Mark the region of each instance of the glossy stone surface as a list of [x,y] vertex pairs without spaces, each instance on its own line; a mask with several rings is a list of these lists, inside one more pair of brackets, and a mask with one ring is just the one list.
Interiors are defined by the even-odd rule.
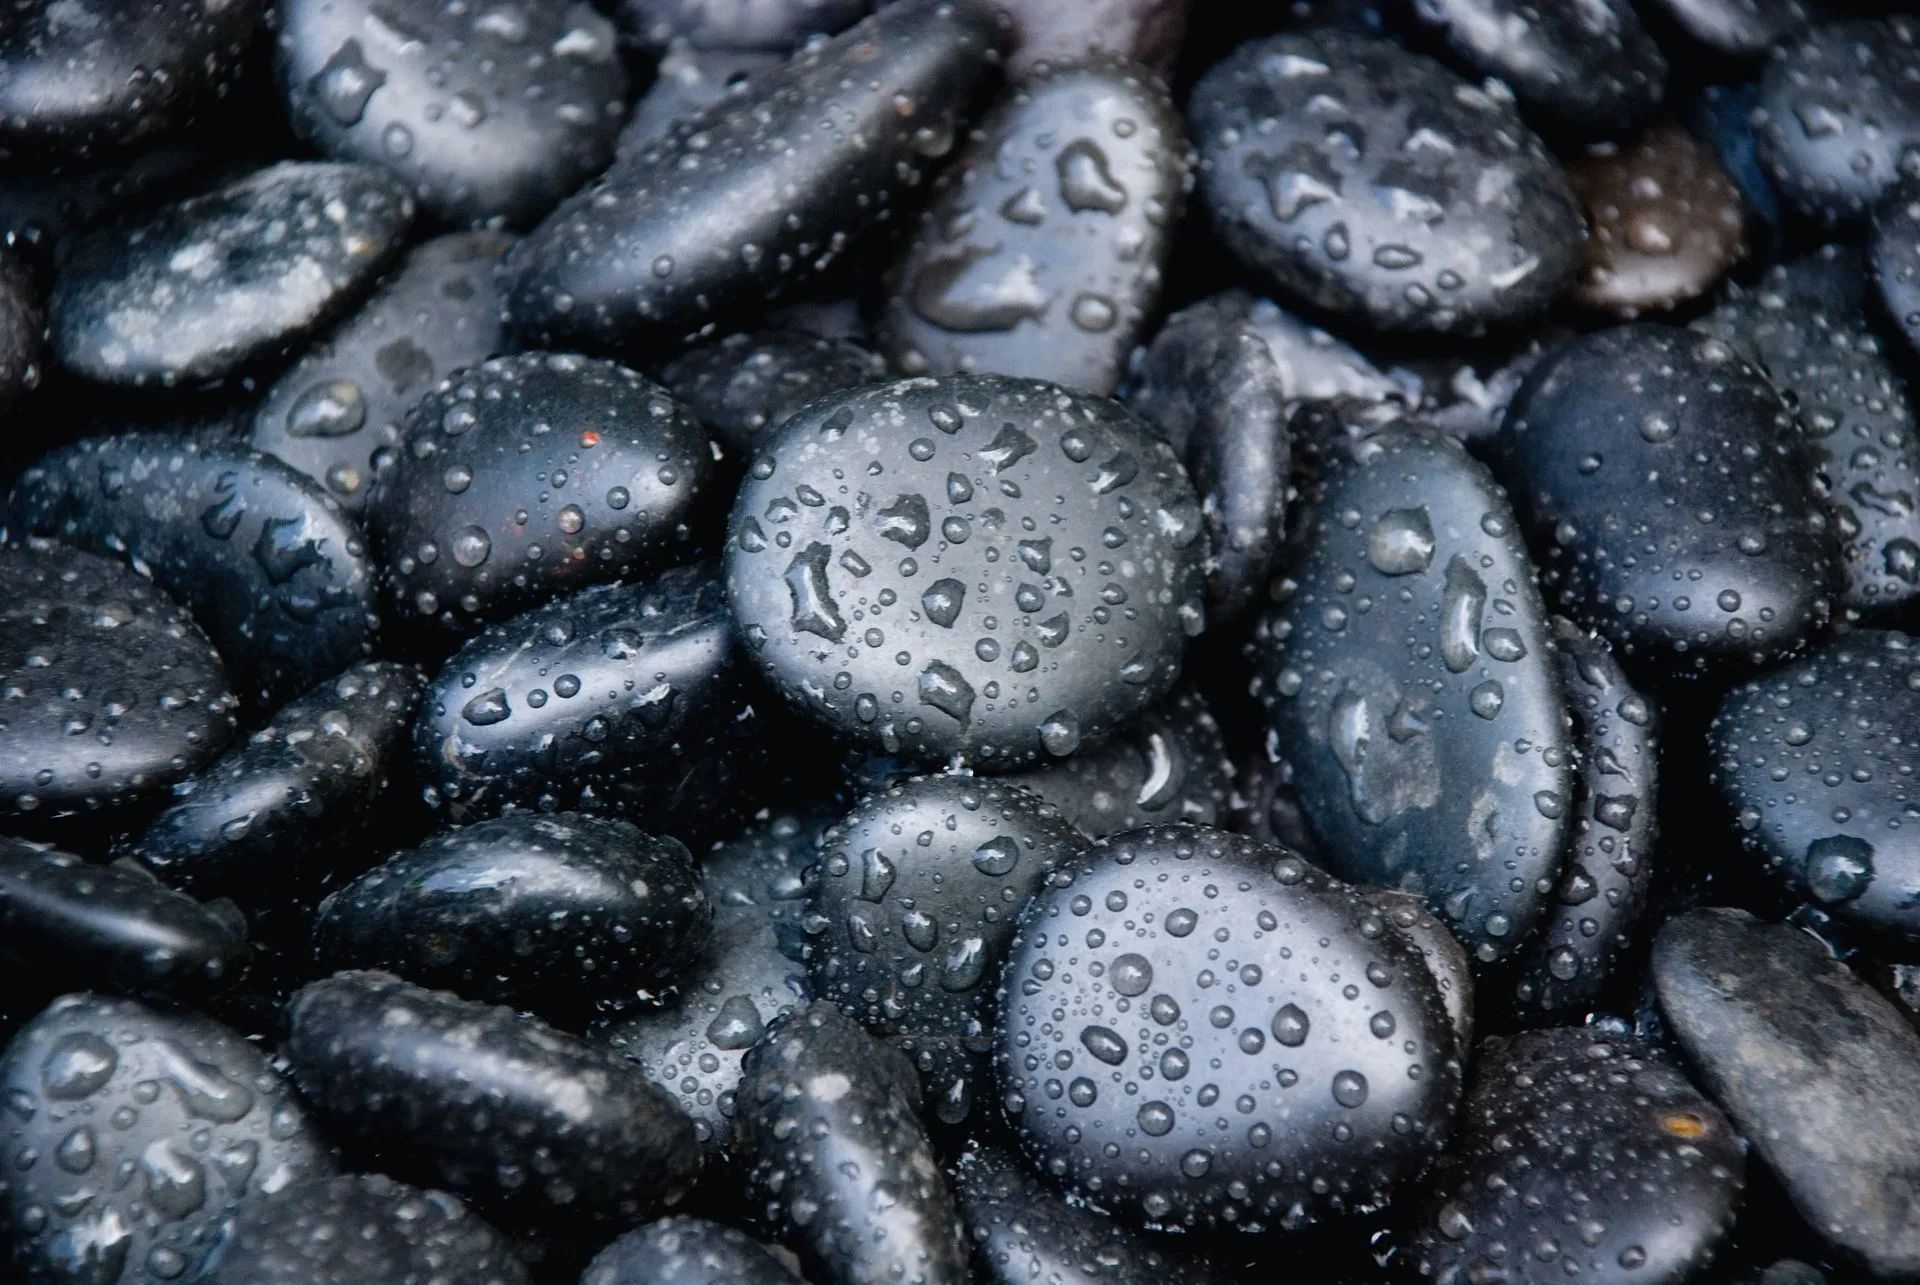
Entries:
[[1744,212],[1739,194],[1711,150],[1682,129],[1669,125],[1656,128],[1623,145],[1595,150],[1568,165],[1568,182],[1586,210],[1589,228],[1584,265],[1571,295],[1585,306],[1630,317],[1643,312],[1663,310],[1708,293],[1744,255]]
[[655,1285],[799,1285],[796,1277],[765,1247],[738,1229],[687,1216],[672,1216],[624,1234],[597,1255],[581,1278],[580,1285],[630,1285],[637,1281]]
[[662,370],[661,381],[728,450],[749,459],[787,419],[811,402],[846,389],[883,380],[887,372],[884,360],[853,341],[818,336],[798,330],[778,329],[729,335],[724,340],[687,351]]

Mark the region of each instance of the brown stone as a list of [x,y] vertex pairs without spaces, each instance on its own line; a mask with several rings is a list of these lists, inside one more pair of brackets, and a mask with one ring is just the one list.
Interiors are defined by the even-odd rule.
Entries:
[[1668,308],[1706,293],[1744,255],[1743,209],[1738,192],[1708,147],[1678,126],[1662,124],[1627,145],[1600,145],[1568,166],[1569,183],[1584,206],[1590,226],[1585,262],[1572,296],[1586,306],[1630,317]]

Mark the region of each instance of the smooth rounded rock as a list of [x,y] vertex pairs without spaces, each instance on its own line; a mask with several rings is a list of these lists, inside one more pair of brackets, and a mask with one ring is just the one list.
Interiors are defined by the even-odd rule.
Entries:
[[672,1216],[624,1234],[596,1256],[582,1277],[579,1285],[799,1285],[798,1279],[764,1246],[738,1229],[687,1216]]
[[367,526],[379,547],[394,608],[462,633],[587,585],[629,579],[685,560],[693,543],[695,508],[714,463],[705,435],[692,416],[657,385],[621,365],[574,355],[529,353],[495,359],[460,372],[424,397],[409,414],[392,462],[377,475]]
[[1792,653],[1828,620],[1840,579],[1838,550],[1795,430],[1791,410],[1763,374],[1723,340],[1644,323],[1593,333],[1565,343],[1536,365],[1511,405],[1496,445],[1516,507],[1529,525],[1552,593],[1576,622],[1605,634],[1629,661],[1686,668],[1726,657],[1763,661]]
[[371,286],[402,245],[415,209],[405,188],[379,168],[289,160],[159,211],[132,225],[95,231],[72,246],[56,276],[49,309],[52,352],[63,366],[86,379],[117,385],[191,385],[226,377],[255,362],[283,355],[298,341],[341,314]]
[[1760,161],[1788,204],[1807,217],[1832,224],[1858,219],[1902,178],[1920,173],[1920,19],[1898,15],[1877,19],[1832,20],[1815,24],[1773,50],[1760,81],[1754,113]]
[[866,798],[823,836],[817,868],[809,878],[807,963],[815,994],[915,1056],[923,1087],[943,1123],[960,1124],[971,1112],[981,1074],[976,1065],[991,1033],[995,986],[1021,908],[1087,840],[1077,827],[1037,797],[1003,782],[963,776],[934,776],[897,786]]
[[1201,630],[1203,531],[1199,504],[1173,450],[1117,405],[1036,381],[973,376],[913,380],[856,390],[815,403],[789,420],[756,460],[736,501],[727,549],[728,590],[749,652],[789,701],[847,740],[931,765],[958,758],[984,770],[1013,770],[1071,754],[1123,725],[1172,687],[1185,638]]
[[1476,1086],[1463,1105],[1459,1134],[1438,1169],[1415,1231],[1419,1275],[1446,1285],[1460,1285],[1513,1271],[1522,1280],[1575,1279],[1615,1285],[1676,1285],[1700,1278],[1733,1228],[1744,1188],[1745,1144],[1726,1117],[1662,1056],[1638,1042],[1567,1026],[1487,1042],[1476,1055]]
[[378,808],[398,760],[404,766],[404,738],[418,706],[424,683],[416,668],[395,662],[370,661],[352,667],[283,707],[266,724],[206,768],[174,786],[172,803],[128,847],[129,854],[172,886],[231,894],[252,902],[283,897],[290,887],[358,868],[352,849],[378,822]]
[[1372,327],[1398,331],[1463,332],[1521,319],[1544,310],[1572,280],[1581,258],[1582,219],[1561,169],[1507,101],[1461,81],[1438,64],[1379,39],[1326,28],[1248,42],[1205,74],[1192,92],[1188,118],[1200,159],[1200,187],[1218,235],[1245,263],[1291,297]]
[[1698,43],[1717,53],[1738,59],[1757,59],[1809,18],[1809,10],[1805,0],[1651,0],[1647,7],[1649,17],[1658,14]]
[[5,1233],[25,1280],[118,1283],[193,1279],[226,1220],[298,1181],[331,1175],[334,1160],[289,1084],[262,1053],[239,1035],[204,1017],[96,995],[63,996],[16,1033],[0,1058],[0,1089],[9,1104],[0,1132],[9,1157],[34,1156],[31,1166],[10,1165],[0,1187]]
[[40,385],[44,372],[44,302],[24,256],[0,248],[0,413],[6,410]]
[[963,1222],[918,1115],[921,1096],[917,1077],[903,1054],[876,1041],[830,1003],[819,1002],[776,1019],[746,1056],[739,1095],[738,1146],[749,1163],[748,1187],[764,1211],[765,1223],[800,1256],[810,1279],[825,1281],[912,1281],[922,1285],[968,1285],[971,1281]]
[[219,654],[185,611],[147,580],[112,561],[43,541],[0,546],[0,812],[64,814],[114,807],[159,792],[218,755],[235,731],[235,702]]
[[233,442],[200,441],[166,434],[130,434],[86,439],[53,452],[22,473],[10,497],[11,517],[20,530],[129,560],[188,608],[219,650],[240,694],[249,704],[271,706],[297,695],[366,655],[374,630],[374,578],[361,535],[319,485],[280,462]]
[[1171,70],[1187,28],[1191,0],[1081,0],[1067,5],[1050,0],[995,0],[996,7],[1012,24],[1012,46],[1007,58],[1008,77],[1017,80],[1044,64],[1056,65],[1102,54],[1120,55],[1164,72]]
[[1724,699],[1708,735],[1715,781],[1734,817],[1743,844],[1763,860],[1769,877],[1842,921],[1901,946],[1920,941],[1920,839],[1909,840],[1917,800],[1911,776],[1915,720],[1920,718],[1920,645],[1904,633],[1857,629],[1737,689]]
[[1248,326],[1264,342],[1278,370],[1283,397],[1292,407],[1302,402],[1351,398],[1375,401],[1408,398],[1413,389],[1399,373],[1387,374],[1351,345],[1326,330],[1288,312],[1272,301],[1233,287],[1179,314],[1205,307]]
[[737,635],[717,568],[697,566],[675,569],[649,582],[589,588],[492,627],[467,642],[432,681],[413,735],[419,771],[453,821],[463,824],[516,808],[618,815],[646,828],[686,838],[715,819],[750,811],[746,772],[766,753],[767,718],[755,711],[737,653]]
[[1159,300],[1174,230],[1191,180],[1181,123],[1165,86],[1144,67],[1118,59],[1100,58],[1042,70],[1009,87],[935,186],[926,210],[885,280],[873,330],[893,365],[905,374],[993,373],[1047,380],[1102,396],[1112,393]]
[[0,837],[0,955],[21,971],[56,969],[63,985],[84,984],[112,992],[196,998],[233,981],[248,957],[245,940],[226,919],[191,898],[163,887],[147,874],[118,867],[91,865],[72,854]]
[[616,155],[621,161],[642,154],[649,146],[664,138],[678,122],[699,112],[731,94],[740,91],[749,77],[779,68],[787,59],[784,54],[755,50],[723,50],[695,48],[682,39],[670,44],[656,65],[654,81],[634,105],[616,143]]
[[527,1285],[529,1278],[511,1243],[449,1193],[412,1188],[380,1175],[347,1175],[294,1185],[249,1205],[224,1231],[199,1280],[208,1285],[370,1285],[374,1282],[460,1282],[464,1285]]
[[1575,756],[1541,596],[1505,495],[1486,470],[1449,439],[1390,432],[1369,439],[1331,470],[1316,518],[1301,534],[1301,551],[1253,638],[1254,693],[1266,709],[1270,733],[1292,766],[1303,810],[1329,870],[1345,879],[1417,892],[1482,963],[1513,954],[1546,913],[1572,823]]
[[1556,616],[1552,627],[1556,665],[1567,697],[1581,759],[1570,844],[1543,928],[1516,963],[1515,995],[1522,1013],[1568,1022],[1584,1019],[1631,951],[1652,884],[1657,849],[1660,760],[1658,703],[1641,693],[1604,640]]
[[375,972],[345,972],[304,986],[289,1003],[286,1054],[303,1095],[345,1133],[371,1141],[398,1175],[417,1175],[502,1214],[526,1219],[603,1220],[628,1226],[677,1201],[700,1171],[692,1124],[665,1093],[617,1055],[508,1010],[468,1001]]
[[398,445],[406,413],[428,392],[457,370],[479,363],[504,348],[504,307],[498,267],[512,241],[491,231],[441,236],[416,247],[360,308],[312,347],[269,388],[250,418],[249,444],[320,481],[349,514],[362,514],[381,457]]
[[568,1015],[595,1001],[631,1002],[678,980],[706,944],[714,911],[686,848],[674,839],[653,837],[622,821],[567,814],[520,813],[437,834],[416,848],[396,854],[322,901],[314,925],[315,953],[329,969],[378,968],[424,986],[455,991],[465,997]]
[[1881,1280],[1908,1280],[1920,1271],[1920,1066],[1920,1035],[1895,1007],[1830,958],[1814,939],[1788,926],[1763,924],[1739,910],[1704,909],[1670,920],[1655,942],[1651,970],[1661,1012],[1711,1097],[1730,1115],[1816,1236],[1850,1264]]
[[662,370],[661,381],[728,450],[749,458],[788,418],[812,402],[841,391],[883,379],[887,368],[880,357],[853,341],[821,337],[795,330],[773,330],[731,335],[718,342],[687,351]]
[[1098,843],[1071,862],[1025,910],[1004,977],[996,1056],[1007,1115],[1030,1162],[1093,1208],[1160,1227],[1296,1228],[1387,1201],[1394,1185],[1425,1167],[1444,1144],[1459,1100],[1461,1072],[1452,1027],[1438,989],[1417,949],[1357,894],[1285,850],[1205,827],[1155,825]]
[[456,224],[498,219],[515,226],[533,222],[610,161],[628,95],[612,22],[587,3],[520,0],[492,5],[449,4],[442,0],[281,0],[277,14],[277,73],[295,131],[327,155],[387,167],[405,180],[425,208]]
[[870,0],[617,0],[613,7],[622,31],[637,42],[650,46],[666,46],[679,39],[701,49],[765,51],[784,55],[814,36],[831,35],[857,22],[870,8]]
[[753,308],[827,268],[862,230],[885,218],[960,137],[971,103],[993,72],[1000,32],[983,0],[905,0],[880,12],[708,107],[562,204],[515,251],[509,299],[514,326],[525,338],[548,345],[613,347],[630,337],[688,334],[739,308]]
[[1883,311],[1909,349],[1920,352],[1920,180],[1912,180],[1893,188],[1874,211],[1871,235],[1871,279]]
[[1739,193],[1711,150],[1680,127],[1658,126],[1628,143],[1598,148],[1568,165],[1568,182],[1586,210],[1589,226],[1584,265],[1571,296],[1584,306],[1625,316],[1667,309],[1707,294],[1744,255],[1744,211]]

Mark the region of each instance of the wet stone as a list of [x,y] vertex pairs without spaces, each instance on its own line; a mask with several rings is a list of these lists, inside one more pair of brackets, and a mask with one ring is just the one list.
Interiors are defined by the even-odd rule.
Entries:
[[44,372],[44,303],[24,255],[0,248],[0,413],[6,410],[40,385]]
[[657,64],[653,82],[634,105],[616,143],[616,156],[623,160],[637,156],[663,137],[682,119],[692,116],[732,93],[739,91],[749,77],[780,67],[787,60],[783,54],[753,50],[700,49],[678,39],[670,43]]
[[735,1228],[687,1216],[671,1216],[624,1234],[595,1257],[581,1278],[580,1285],[630,1285],[639,1281],[653,1285],[798,1285],[798,1279],[762,1244]]
[[884,360],[858,343],[787,329],[735,334],[685,352],[662,370],[661,381],[727,450],[749,459],[787,419],[810,403],[843,390],[880,381],[887,374]]
[[1006,62],[1009,79],[1021,79],[1042,64],[1058,65],[1102,54],[1119,55],[1169,73],[1186,31],[1190,0],[1088,0],[1064,5],[1048,0],[995,0],[996,8],[1011,21],[1013,40]]
[[1454,1031],[1456,1048],[1464,1052],[1472,1049],[1475,1026],[1475,986],[1471,960],[1463,947],[1420,897],[1394,889],[1372,886],[1359,888],[1359,895],[1378,910],[1391,928],[1399,932],[1420,954],[1440,994],[1448,1018]]
[[1694,40],[1714,51],[1734,58],[1751,59],[1759,57],[1808,19],[1809,9],[1804,0],[1652,0],[1647,7],[1648,17],[1658,14]]
[[695,48],[732,51],[757,51],[785,55],[812,37],[833,34],[853,24],[867,12],[870,0],[617,0],[612,7],[623,35],[640,44],[659,47],[683,40]]
[[1920,179],[1895,186],[1874,212],[1871,235],[1871,279],[1884,313],[1909,348],[1920,353]]

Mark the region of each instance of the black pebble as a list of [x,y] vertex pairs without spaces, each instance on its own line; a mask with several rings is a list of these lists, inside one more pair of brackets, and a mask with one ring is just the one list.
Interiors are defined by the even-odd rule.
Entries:
[[496,219],[519,226],[537,219],[610,161],[628,93],[612,23],[588,4],[450,5],[437,0],[280,0],[277,13],[279,80],[295,130],[329,156],[386,166],[407,181],[424,207],[450,222],[476,224]]
[[63,366],[84,378],[116,385],[192,385],[223,378],[255,362],[286,354],[298,341],[349,308],[400,250],[413,216],[413,202],[403,186],[384,171],[370,166],[288,160],[125,225],[105,228],[81,238],[64,258],[54,284],[49,312],[52,351]]
[[261,1051],[237,1034],[201,1016],[149,1007],[135,1001],[83,994],[63,997],[17,1032],[0,1057],[0,1089],[11,1106],[0,1122],[0,1140],[10,1157],[34,1156],[32,1165],[10,1164],[0,1183],[5,1235],[26,1280],[111,1284],[194,1279],[214,1238],[228,1218],[294,1182],[331,1175],[334,1161],[289,1085]]
[[10,249],[0,248],[0,412],[6,411],[24,395],[36,389],[42,380],[45,319],[44,302],[25,256]]
[[832,34],[852,24],[867,13],[870,0],[616,0],[612,7],[623,33],[641,44],[662,47],[682,40],[700,49],[786,53],[815,36]]
[[1886,317],[1893,323],[1894,330],[1914,352],[1920,352],[1920,180],[1909,180],[1892,189],[1874,212],[1871,235],[1871,278]]
[[60,815],[112,807],[155,794],[210,761],[235,733],[235,703],[219,655],[187,613],[145,578],[113,562],[41,540],[0,547],[0,688],[5,690],[5,711],[0,716],[0,812]]
[[959,140],[971,102],[994,73],[999,30],[984,0],[904,0],[748,83],[745,91],[714,103],[568,200],[534,230],[515,254],[509,309],[520,333],[547,344],[610,347],[639,332],[676,335],[694,331],[738,308],[763,306],[768,298],[825,269],[860,231],[891,214],[896,203]]
[[62,986],[88,985],[112,992],[194,998],[233,982],[247,956],[246,943],[225,918],[184,895],[165,888],[143,871],[89,864],[74,855],[0,837],[0,954],[24,974],[49,969],[59,972]]
[[53,452],[22,474],[10,498],[11,515],[18,529],[138,563],[161,587],[181,600],[215,642],[243,698],[251,705],[277,705],[362,658],[370,650],[375,625],[373,576],[361,535],[319,485],[276,460],[235,443],[136,433],[85,440]]
[[1330,880],[1287,851],[1214,829],[1175,825],[1140,829],[1088,848],[1027,905],[1005,972],[995,1051],[1007,1115],[1029,1160],[1094,1208],[1155,1226],[1298,1229],[1340,1212],[1376,1207],[1432,1160],[1446,1140],[1460,1096],[1461,1056],[1438,987],[1416,948],[1355,891]]
[[622,161],[639,156],[650,145],[662,139],[675,124],[740,89],[748,78],[780,67],[787,60],[783,54],[757,50],[709,50],[694,47],[678,39],[669,46],[656,67],[654,81],[634,105],[616,143],[616,155]]
[[328,968],[376,968],[472,999],[529,1007],[559,1017],[573,1016],[594,1001],[631,1002],[676,981],[707,944],[713,911],[687,850],[675,840],[647,835],[626,822],[567,814],[519,813],[436,835],[414,849],[396,854],[322,902],[314,924],[315,953]]
[[662,370],[661,381],[703,423],[726,449],[749,459],[791,415],[824,396],[881,380],[887,371],[882,359],[857,343],[790,329],[736,334],[685,352]]
[[413,1188],[379,1175],[349,1175],[297,1184],[252,1203],[226,1227],[199,1280],[206,1285],[431,1285],[437,1281],[466,1285],[527,1285],[529,1278],[509,1242],[449,1193]]
[[799,1285],[798,1280],[766,1247],[738,1229],[687,1216],[670,1216],[621,1236],[594,1258],[581,1278],[580,1285]]
[[1572,824],[1575,753],[1551,646],[1547,614],[1506,496],[1484,468],[1448,439],[1386,432],[1332,465],[1323,502],[1252,644],[1255,694],[1267,708],[1270,732],[1292,766],[1303,809],[1330,869],[1341,877],[1418,892],[1480,962],[1513,954],[1544,915]]
[[958,375],[875,386],[826,398],[790,419],[754,463],[735,503],[727,551],[728,589],[750,654],[790,701],[847,740],[934,766],[957,757],[985,770],[1007,771],[1071,754],[1122,726],[1172,686],[1186,638],[1201,632],[1204,541],[1200,507],[1173,450],[1118,405],[1036,381]]
[[345,1135],[362,1140],[394,1165],[396,1175],[416,1175],[505,1215],[549,1225],[556,1220],[605,1220],[628,1226],[677,1201],[699,1172],[700,1156],[691,1123],[666,1093],[617,1055],[504,1008],[491,1007],[375,972],[346,972],[309,984],[289,1003],[286,1054],[303,1095]]
[[1511,405],[1497,443],[1516,507],[1528,522],[1552,592],[1573,619],[1608,636],[1629,660],[1689,668],[1727,657],[1764,661],[1792,653],[1826,622],[1840,581],[1836,541],[1812,480],[1790,409],[1760,371],[1722,340],[1650,323],[1593,332],[1563,345],[1537,364]]
[[465,643],[433,680],[413,735],[421,775],[454,821],[464,823],[517,807],[619,815],[649,830],[690,840],[708,824],[752,810],[753,801],[743,797],[747,767],[773,751],[767,719],[755,710],[736,652],[737,635],[716,568],[691,565],[642,583],[596,587],[561,598],[487,630]]
[[1544,311],[1569,283],[1581,261],[1582,216],[1558,165],[1508,101],[1462,81],[1435,63],[1380,39],[1325,28],[1248,42],[1200,78],[1189,103],[1190,126],[1201,160],[1199,184],[1219,237],[1250,267],[1301,301],[1380,329],[1460,333]]
[[904,1055],[877,1042],[831,1004],[821,1001],[778,1018],[746,1056],[739,1095],[738,1146],[749,1163],[749,1189],[762,1204],[767,1224],[800,1255],[810,1278],[833,1282],[913,1281],[918,1285],[969,1285],[968,1250],[961,1217],[918,1116],[921,1094],[916,1076]]
[[628,579],[684,560],[694,542],[695,508],[714,463],[705,434],[693,417],[658,385],[614,363],[568,354],[529,353],[495,359],[462,371],[432,391],[410,412],[391,464],[379,472],[369,504],[368,528],[379,549],[395,613],[423,617],[465,634],[479,621],[503,618],[589,584]]
[[1455,1045],[1464,1058],[1472,1048],[1475,1025],[1475,982],[1471,958],[1443,922],[1427,908],[1424,900],[1414,894],[1377,886],[1359,887],[1359,895],[1381,912],[1388,924],[1402,935],[1422,957],[1439,992],[1455,1036]]
[[1459,1134],[1435,1176],[1415,1230],[1417,1267],[1422,1276],[1447,1285],[1494,1279],[1586,1281],[1609,1285],[1675,1285],[1699,1278],[1733,1228],[1744,1188],[1745,1144],[1724,1115],[1663,1057],[1637,1041],[1573,1027],[1534,1031],[1483,1045],[1476,1055],[1476,1085],[1463,1106]]
[[362,514],[378,462],[398,443],[407,411],[437,384],[461,368],[476,364],[504,348],[504,304],[498,267],[512,240],[490,231],[437,237],[416,247],[359,309],[306,351],[266,392],[251,416],[248,443],[320,481],[349,514]]
[[929,204],[885,281],[873,326],[878,340],[896,368],[909,375],[987,372],[1047,380],[1103,396],[1113,391],[1160,298],[1174,231],[1191,182],[1182,125],[1166,87],[1146,67],[1102,57],[1038,71],[1007,90],[936,185]]

